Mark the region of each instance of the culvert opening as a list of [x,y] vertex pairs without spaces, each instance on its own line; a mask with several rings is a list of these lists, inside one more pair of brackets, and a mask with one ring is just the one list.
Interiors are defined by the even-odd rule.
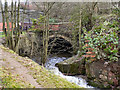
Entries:
[[73,53],[73,49],[71,43],[63,38],[61,37],[52,37],[50,38],[48,44],[49,42],[48,50],[50,53],[51,54],[61,54],[68,53],[72,54]]

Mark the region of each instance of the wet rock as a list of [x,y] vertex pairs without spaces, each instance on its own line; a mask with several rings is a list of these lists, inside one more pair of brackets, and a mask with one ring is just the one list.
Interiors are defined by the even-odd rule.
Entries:
[[72,75],[85,74],[85,70],[84,63],[85,58],[83,57],[79,58],[76,56],[73,57],[66,60],[56,64],[55,66],[57,66],[61,72],[68,75]]
[[98,82],[98,80],[89,80],[88,82],[91,86],[96,87],[103,88],[105,86],[101,83],[103,82]]

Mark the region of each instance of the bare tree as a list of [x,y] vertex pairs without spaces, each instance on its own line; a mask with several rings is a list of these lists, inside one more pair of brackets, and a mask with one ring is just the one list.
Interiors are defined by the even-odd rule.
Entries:
[[11,5],[11,22],[12,28],[11,26],[12,32],[11,30],[12,35],[11,33],[12,41],[12,49],[14,49],[15,45],[13,33],[14,31],[14,23],[13,19],[14,21],[13,13],[14,15],[13,4],[13,0],[12,0]]
[[[3,27],[3,31],[5,35],[6,43],[9,48],[14,50],[14,51],[18,52],[18,48],[19,44],[20,36],[21,33],[19,24],[20,20],[19,21],[20,15],[19,11],[20,7],[20,0],[19,0],[18,5],[17,7],[17,2],[15,2],[15,7],[13,10],[14,5],[13,4],[13,0],[11,3],[11,9],[12,10],[8,9],[8,4],[6,0],[5,2],[4,9],[2,3],[1,4],[2,15]],[[5,29],[5,22],[6,21],[7,26]],[[9,13],[11,16],[11,18],[10,20],[9,18]],[[10,25],[10,21],[11,20],[11,27]],[[9,12],[10,12],[12,13],[10,14]],[[17,22],[17,27],[16,25]],[[17,8],[17,12],[16,10]]]
[[33,4],[37,6],[38,9],[40,9],[42,8],[38,5],[43,5],[42,9],[44,13],[43,18],[44,16],[43,23],[44,27],[42,31],[43,31],[42,43],[43,47],[41,50],[41,53],[39,53],[43,55],[41,55],[42,61],[42,62],[44,65],[47,60],[48,56],[48,48],[49,34],[49,21],[50,11],[53,6],[55,3],[56,2],[50,3],[46,2],[42,3],[37,3],[33,2]]
[[44,50],[43,49],[44,54],[44,58],[43,63],[44,65],[47,60],[48,54],[48,44],[49,30],[49,11],[51,7],[49,6],[50,4],[45,2],[44,5],[44,13],[45,11],[44,16],[45,16],[44,21],[44,29],[43,33],[44,31],[43,36],[43,48]]
[[20,16],[20,12],[19,14],[20,6],[20,0],[19,0],[18,4],[17,15],[17,36],[16,40],[17,38],[16,43],[15,51],[18,53],[19,45],[20,39],[20,35],[21,33],[19,24],[20,20],[19,22]]

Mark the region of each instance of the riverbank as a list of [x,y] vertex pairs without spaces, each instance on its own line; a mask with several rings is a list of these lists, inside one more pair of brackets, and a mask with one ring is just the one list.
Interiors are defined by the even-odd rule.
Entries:
[[[58,67],[55,66],[55,64],[66,60],[67,59],[69,58],[64,56],[66,55],[65,54],[63,55],[59,56],[61,55],[56,56],[48,57],[48,60],[45,64],[45,68],[47,69],[56,75],[58,75],[63,78],[69,81],[70,82],[74,83],[80,86],[81,87],[88,88],[90,88],[95,89],[91,86],[89,86],[85,79],[84,79],[80,76],[73,76],[75,75],[71,76],[70,77],[67,73],[66,75],[59,70]],[[66,67],[68,70],[70,69]],[[69,73],[69,72],[68,71],[68,73]]]
[[85,80],[89,83],[87,84],[97,88],[112,88],[117,89],[119,90],[120,88],[120,60],[118,61],[113,61],[97,60],[92,62],[91,63],[89,59],[75,56],[74,56],[70,58],[61,62],[56,63],[56,65],[61,72],[68,75],[83,75],[85,76]]
[[47,70],[42,66],[41,66],[30,59],[26,57],[22,57],[18,55],[14,52],[13,51],[8,49],[9,48],[6,48],[1,45],[0,46],[0,81],[1,79],[0,83],[1,87],[10,88],[82,88],[80,87],[75,84],[71,83],[64,79],[59,76],[55,75]]

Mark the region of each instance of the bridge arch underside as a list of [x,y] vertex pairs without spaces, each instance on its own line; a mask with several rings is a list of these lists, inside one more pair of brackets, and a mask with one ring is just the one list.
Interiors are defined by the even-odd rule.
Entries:
[[49,47],[48,45],[48,51],[52,54],[62,54],[66,53],[69,54],[67,53],[72,54],[73,52],[73,48],[71,43],[69,43],[71,42],[67,40],[63,37],[49,37],[49,43],[48,41],[49,45],[48,43]]

